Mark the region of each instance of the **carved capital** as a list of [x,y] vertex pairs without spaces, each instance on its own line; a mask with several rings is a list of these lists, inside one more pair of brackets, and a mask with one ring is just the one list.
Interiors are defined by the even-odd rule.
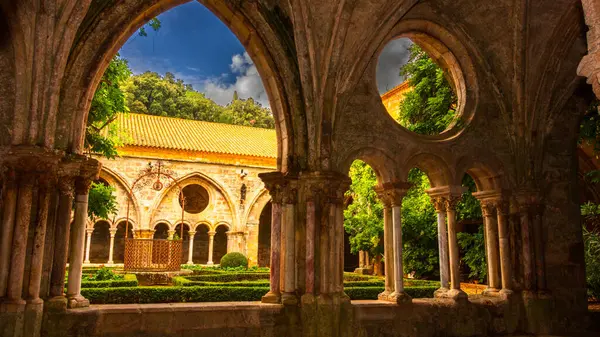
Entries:
[[456,211],[456,208],[459,202],[461,201],[462,197],[461,195],[451,195],[446,198],[445,199],[445,203],[446,211]]
[[437,197],[433,197],[431,198],[433,203],[433,205],[436,211],[436,213],[442,213],[446,211],[445,200],[447,198],[439,196]]
[[412,185],[406,182],[392,182],[388,183],[384,183],[379,190],[380,197],[384,204],[388,204],[392,206],[401,206],[402,201],[405,196]]
[[283,191],[286,182],[283,174],[278,171],[263,173],[258,174],[259,178],[262,180],[272,199],[272,203],[281,204],[283,200]]
[[493,201],[487,200],[483,200],[485,201],[481,201],[481,207],[482,213],[484,217],[491,217],[495,215],[495,204]]
[[350,185],[351,181],[346,175],[335,172],[307,172],[299,174],[299,183],[305,194],[307,200],[315,200],[315,199],[334,204],[343,204],[344,196]]

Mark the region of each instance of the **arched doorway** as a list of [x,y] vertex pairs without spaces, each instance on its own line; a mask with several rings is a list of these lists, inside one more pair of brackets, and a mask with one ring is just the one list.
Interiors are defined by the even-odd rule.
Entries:
[[174,238],[177,239],[181,239],[183,240],[182,245],[182,264],[186,264],[188,262],[189,250],[189,242],[190,240],[189,227],[187,224],[183,224],[183,238],[182,235],[182,230],[181,223],[175,227],[175,231]]
[[213,261],[214,264],[219,264],[221,259],[227,252],[227,233],[229,229],[226,225],[219,225],[216,229],[214,240]]
[[266,267],[270,266],[271,230],[271,222],[272,204],[270,200],[265,206],[262,211],[260,215],[259,222],[258,245],[258,254],[257,263],[259,267]]
[[209,227],[205,224],[201,224],[196,227],[196,233],[194,237],[193,252],[193,262],[200,264],[207,264],[208,260],[209,248],[209,242],[208,244],[209,236]]
[[100,220],[94,224],[94,229],[91,236],[91,241],[89,253],[89,259],[91,263],[105,263],[109,260],[110,230],[110,226],[108,222],[104,220]]
[[165,223],[160,223],[155,226],[155,231],[153,237],[153,239],[167,239],[169,235],[169,226]]
[[113,259],[115,263],[124,263],[125,239],[125,233],[126,227],[128,227],[127,232],[127,238],[133,238],[133,227],[130,221],[129,226],[126,226],[127,222],[122,220],[117,226],[117,230],[115,234],[115,241],[113,251]]

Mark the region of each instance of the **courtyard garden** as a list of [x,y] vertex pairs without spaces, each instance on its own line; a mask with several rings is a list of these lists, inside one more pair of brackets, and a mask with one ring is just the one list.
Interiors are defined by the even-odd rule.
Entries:
[[[231,268],[211,267],[186,265],[182,268],[190,270],[190,274],[173,277],[170,285],[162,286],[141,286],[134,274],[126,274],[122,269],[102,267],[84,269],[81,294],[93,304],[159,303],[184,302],[256,301],[260,301],[261,297],[269,291],[269,269],[253,267],[248,268],[240,267]],[[352,273],[344,273],[344,291],[352,300],[377,299],[377,295],[384,291],[384,279],[379,276],[360,275]],[[432,297],[435,290],[439,288],[439,282],[422,280],[405,279],[405,291],[413,298],[421,298]]]

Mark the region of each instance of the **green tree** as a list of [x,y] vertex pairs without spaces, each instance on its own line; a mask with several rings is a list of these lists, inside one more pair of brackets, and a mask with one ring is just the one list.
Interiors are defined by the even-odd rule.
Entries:
[[352,201],[344,212],[344,227],[346,231],[350,236],[351,253],[357,253],[360,251],[368,251],[372,257],[383,253],[380,243],[380,239],[383,234],[383,206],[379,200],[374,189],[377,184],[377,179],[374,170],[364,162],[356,159],[351,166],[349,174],[352,182],[346,196],[351,198]]
[[116,188],[100,183],[92,183],[88,197],[88,216],[93,219],[108,219],[113,214],[117,213],[117,207],[116,198],[114,194]]
[[239,99],[237,92],[234,92],[234,96],[232,100],[225,108],[220,119],[220,122],[231,124],[267,128],[275,128],[274,119],[270,110],[265,108],[259,103],[252,98],[244,99]]
[[401,67],[400,75],[407,77],[412,89],[406,93],[404,99],[401,104],[397,120],[402,125],[413,132],[430,135],[439,133],[445,130],[455,118],[456,95],[447,80],[443,71],[416,43],[409,48],[410,55],[407,64]]
[[402,222],[403,244],[403,269],[406,274],[413,274],[418,278],[430,278],[437,277],[439,273],[437,227],[436,217],[434,208],[429,196],[425,191],[430,187],[430,182],[424,172],[418,169],[412,169],[409,173],[408,181],[413,185],[407,193],[402,202]]
[[116,148],[119,143],[119,139],[118,130],[112,122],[116,119],[118,113],[129,111],[125,104],[125,98],[120,88],[121,84],[130,76],[131,72],[126,61],[117,54],[110,63],[101,80],[92,100],[87,122],[85,142],[85,146],[90,152],[99,154],[109,158],[114,158],[117,154]]

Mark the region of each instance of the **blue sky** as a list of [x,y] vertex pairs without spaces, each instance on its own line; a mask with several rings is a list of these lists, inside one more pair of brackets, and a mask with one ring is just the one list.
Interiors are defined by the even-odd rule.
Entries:
[[[122,47],[119,54],[128,60],[130,67],[135,74],[143,73],[148,70],[162,74],[170,72],[187,83],[193,85],[194,89],[205,92],[207,96],[220,104],[228,104],[235,90],[243,98],[252,97],[268,107],[268,98],[255,67],[236,36],[210,11],[195,0],[167,11],[159,16],[162,26],[158,32],[146,28],[148,36],[144,37],[134,34]],[[398,72],[399,65],[406,61],[407,40],[397,40],[385,47],[380,59],[377,76],[380,93],[390,89],[401,82]]]

